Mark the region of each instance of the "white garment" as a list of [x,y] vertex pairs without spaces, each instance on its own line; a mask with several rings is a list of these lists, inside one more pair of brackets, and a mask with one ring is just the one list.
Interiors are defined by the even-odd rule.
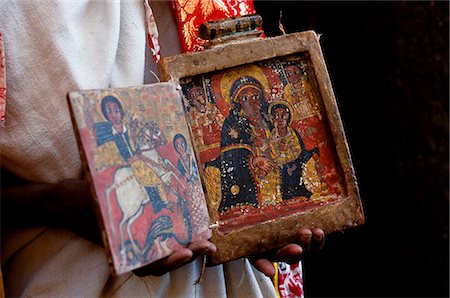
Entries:
[[[144,68],[156,70],[151,55],[146,52],[146,39],[144,21],[144,9],[142,1],[38,1],[4,1],[0,2],[0,29],[3,33],[6,59],[7,111],[5,128],[1,129],[1,156],[2,166],[21,177],[38,182],[57,182],[67,178],[76,178],[81,176],[81,163],[68,109],[66,94],[71,91],[112,87],[135,86],[154,79],[149,73],[144,74]],[[199,275],[201,264],[197,261],[162,276],[140,278],[131,273],[115,278],[111,277],[103,249],[67,231],[37,227],[30,229],[15,231],[2,235],[2,265],[7,264],[3,271],[7,296],[85,297],[110,296],[192,297],[196,296],[213,297],[237,296],[246,297],[276,296],[270,280],[252,268],[245,259],[206,269],[202,285],[192,286]],[[163,55],[170,55],[179,52],[175,25],[166,2],[155,1],[152,5],[159,27]]]

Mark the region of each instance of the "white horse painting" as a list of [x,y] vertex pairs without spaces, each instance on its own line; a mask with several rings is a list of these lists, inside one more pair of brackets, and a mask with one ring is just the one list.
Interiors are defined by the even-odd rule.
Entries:
[[[126,231],[134,252],[139,254],[140,250],[139,245],[135,242],[131,232],[131,225],[143,214],[144,206],[151,200],[143,186],[139,183],[135,177],[131,167],[127,166],[117,169],[114,175],[114,179],[112,185],[106,189],[106,196],[109,200],[111,197],[111,192],[115,192],[115,194],[118,206],[122,213],[122,216],[118,227],[119,231],[120,243],[124,244],[124,226]],[[117,229],[113,220],[112,213],[111,203],[108,199],[108,205],[111,227],[114,237],[116,229]],[[121,251],[122,259],[126,258],[125,251],[122,246]]]
[[[149,203],[152,199],[144,186],[140,184],[135,175],[131,166],[125,166],[116,170],[111,186],[105,190],[108,203],[111,226],[114,237],[116,237],[117,227],[113,219],[111,201],[111,195],[114,191],[117,205],[122,214],[118,227],[121,246],[120,252],[123,264],[127,262],[131,259],[138,255],[146,255],[150,250],[156,251],[151,254],[159,256],[167,255],[169,251],[165,243],[169,237],[173,237],[180,243],[181,243],[173,231],[173,224],[169,216],[161,216],[155,219],[149,229],[145,245],[140,246],[134,238],[131,229],[133,223],[143,214],[145,205]],[[180,195],[180,189],[183,185],[173,171],[169,170],[170,162],[162,159],[156,150],[157,147],[165,145],[167,141],[164,135],[155,122],[151,121],[143,124],[139,130],[136,137],[136,155],[132,158],[138,158],[144,162],[159,178],[165,185],[167,189],[174,194],[176,198],[184,200]],[[186,223],[186,217],[190,216],[185,206],[187,204],[181,204],[184,208],[181,210],[185,225],[191,222]],[[125,230],[129,240],[125,242]],[[130,243],[131,252],[125,243]],[[171,211],[173,206],[167,206]],[[191,236],[189,230],[189,242]]]

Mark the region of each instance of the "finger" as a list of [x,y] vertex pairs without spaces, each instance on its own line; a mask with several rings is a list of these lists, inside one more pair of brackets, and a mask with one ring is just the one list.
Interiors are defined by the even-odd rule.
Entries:
[[311,245],[312,236],[313,234],[311,230],[306,228],[301,228],[298,233],[297,236],[299,243],[303,249],[304,252],[307,253],[310,251]]
[[276,255],[276,259],[290,264],[295,263],[300,261],[303,251],[302,247],[300,245],[296,244],[289,244],[283,247],[284,248],[279,249]]
[[193,242],[186,248],[177,251],[168,257],[164,258],[153,263],[140,269],[135,270],[134,273],[139,276],[154,275],[158,276],[164,274],[169,271],[176,269],[188,263],[203,254],[210,255],[216,252],[217,250],[216,246],[210,242],[206,240],[199,241]]
[[270,164],[267,164],[264,168],[265,171],[268,172],[272,171],[274,169],[273,165],[269,163]]
[[271,278],[275,275],[276,271],[273,264],[270,260],[263,258],[253,257],[249,259],[251,260],[250,261],[255,268],[259,271]]
[[318,252],[323,248],[325,241],[325,234],[323,230],[319,228],[314,228],[310,231],[312,232],[311,251],[312,252]]
[[201,255],[210,255],[214,254],[217,250],[217,247],[212,243],[206,240],[202,240],[200,241],[192,242],[188,247],[193,253],[192,259],[194,259]]
[[182,266],[192,260],[193,253],[190,249],[186,248],[182,248],[169,256],[162,259],[156,261],[144,267],[137,269],[133,271],[136,275],[142,277],[142,276],[151,275],[160,276],[172,270],[174,270]]

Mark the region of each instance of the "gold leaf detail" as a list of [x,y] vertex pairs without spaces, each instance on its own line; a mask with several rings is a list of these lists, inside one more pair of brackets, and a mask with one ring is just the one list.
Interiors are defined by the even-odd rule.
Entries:
[[186,11],[183,9],[178,10],[180,11],[180,16],[181,22],[185,22],[187,15]]
[[200,0],[186,0],[181,2],[184,2],[184,5],[182,5],[187,14],[193,14],[196,8],[201,2]]
[[196,18],[195,16],[183,25],[183,32],[184,38],[188,47],[190,48],[192,46],[192,42],[196,35],[195,34],[195,29],[194,22]]
[[201,1],[201,7],[204,18],[207,18],[215,9],[226,13],[229,14],[229,11],[227,6],[225,2],[221,0],[204,0],[206,1]]
[[206,0],[201,2],[201,7],[203,16],[206,18],[212,13],[214,7],[213,4],[213,0]]
[[204,177],[205,185],[208,196],[210,206],[216,213],[222,199],[221,186],[221,174],[219,169],[215,167],[209,167],[205,168]]
[[214,4],[215,8],[224,12],[228,14],[230,13],[227,5],[224,1],[220,0],[212,0],[212,1]]
[[185,22],[188,17],[193,14],[196,8],[201,0],[177,0],[177,2],[179,6],[180,16],[181,22]]

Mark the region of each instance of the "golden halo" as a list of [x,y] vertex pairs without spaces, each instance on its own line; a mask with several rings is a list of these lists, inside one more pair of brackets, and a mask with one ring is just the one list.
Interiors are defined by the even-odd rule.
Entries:
[[118,100],[122,107],[124,113],[123,114],[122,120],[124,124],[128,125],[130,118],[134,118],[143,119],[146,117],[144,109],[143,111],[140,105],[130,105],[133,97],[138,96],[143,96],[145,91],[138,88],[131,88],[127,89],[120,89],[112,91],[110,90],[106,90],[99,95],[98,106],[99,112],[102,116],[101,105],[102,99],[106,96],[113,96]]
[[280,104],[286,106],[288,109],[290,114],[290,118],[289,125],[292,123],[293,119],[293,109],[290,103],[284,100],[278,100],[271,102],[268,109],[268,114],[269,112],[270,117],[272,117],[272,108],[276,105]]
[[227,71],[224,71],[220,79],[220,89],[222,98],[227,104],[231,103],[230,95],[230,91],[233,84],[236,80],[242,77],[246,76],[251,77],[259,81],[264,89],[263,91],[267,102],[269,99],[268,94],[270,94],[270,90],[268,80],[263,72],[260,67],[254,65],[245,66],[237,67],[231,69]]
[[100,93],[98,96],[99,99],[97,103],[98,105],[98,110],[100,115],[106,120],[107,120],[103,114],[101,106],[102,107],[103,98],[107,96],[111,96],[116,98],[120,104],[124,114],[123,113],[123,117],[125,117],[126,109],[120,95],[114,92],[109,91],[111,90],[107,90],[105,91]]

